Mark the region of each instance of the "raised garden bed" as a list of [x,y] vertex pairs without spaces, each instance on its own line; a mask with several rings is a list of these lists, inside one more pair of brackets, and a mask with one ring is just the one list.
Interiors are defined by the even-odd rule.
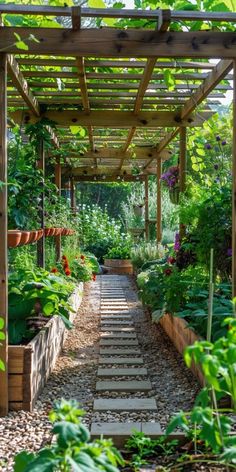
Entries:
[[[198,335],[190,328],[188,328],[187,322],[180,318],[174,316],[170,314],[165,314],[160,320],[159,322],[169,337],[172,341],[179,353],[183,354],[184,351],[187,346],[194,344],[194,342],[200,339]],[[198,379],[201,385],[204,385],[204,378],[201,370],[199,367],[192,363],[191,369],[193,373]]]
[[[63,322],[59,316],[53,316],[39,333],[26,345],[9,346],[8,352],[9,360],[9,409],[14,410],[18,410],[23,409],[28,411],[32,411],[35,402],[40,392],[43,388],[53,368],[67,336],[68,332]],[[80,283],[70,298],[72,306],[76,312],[70,314],[70,320],[73,321],[75,317],[82,300],[83,287],[83,283]]]
[[105,259],[104,264],[105,268],[107,269],[109,274],[123,274],[132,275],[133,273],[133,266],[131,260],[127,259]]

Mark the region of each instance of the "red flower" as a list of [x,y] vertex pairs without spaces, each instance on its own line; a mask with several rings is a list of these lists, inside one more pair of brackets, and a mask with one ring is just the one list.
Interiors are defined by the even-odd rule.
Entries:
[[70,276],[71,274],[71,272],[69,268],[66,268],[65,273],[65,275]]
[[169,257],[167,261],[169,262],[167,263],[174,264],[176,261],[177,260],[173,257]]
[[68,269],[69,267],[69,266],[68,262],[65,262],[63,266],[65,268],[63,269]]
[[85,256],[83,255],[81,255],[80,258],[83,262],[85,260]]
[[67,261],[67,258],[64,254],[62,257],[62,260]]
[[92,276],[92,280],[95,281],[96,281],[96,274],[93,274]]
[[170,268],[168,268],[164,270],[164,274],[167,276],[171,275],[172,271],[172,269]]
[[54,268],[51,269],[51,273],[57,273],[58,271],[58,269],[54,267]]

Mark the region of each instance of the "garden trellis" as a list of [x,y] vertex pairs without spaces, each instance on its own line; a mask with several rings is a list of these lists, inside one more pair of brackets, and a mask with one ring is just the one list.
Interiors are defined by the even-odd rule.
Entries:
[[[180,192],[185,190],[186,150],[186,131],[188,127],[200,126],[213,115],[211,106],[217,105],[226,91],[231,89],[230,82],[234,82],[233,153],[233,226],[232,239],[233,255],[232,272],[233,294],[236,295],[236,257],[235,253],[236,233],[236,69],[236,33],[216,30],[188,31],[184,22],[203,20],[210,23],[236,24],[236,13],[157,10],[144,11],[138,10],[100,9],[4,4],[0,6],[1,14],[49,17],[70,17],[71,27],[21,27],[0,26],[0,180],[5,184],[7,180],[7,127],[16,122],[22,126],[46,119],[55,124],[55,129],[47,128],[59,155],[55,170],[56,185],[61,189],[61,180],[71,182],[72,194],[72,203],[74,207],[74,183],[82,181],[143,181],[145,185],[146,234],[148,231],[148,175],[157,175],[157,240],[161,241],[161,191],[160,182],[162,161],[171,157],[168,145],[179,136]],[[6,320],[5,327],[7,332],[7,185],[1,187],[0,200],[0,275],[0,316]],[[0,371],[0,414],[6,414],[8,408],[7,367],[4,372]],[[123,27],[118,25],[121,19],[145,20],[150,26],[145,28]],[[84,19],[113,19],[112,27],[88,27]],[[75,147],[60,159],[60,148],[72,142]],[[45,168],[45,148],[41,142],[39,159],[41,168]],[[7,364],[7,339],[1,347],[0,357]],[[170,71],[175,83],[170,86],[166,81],[166,71]],[[134,162],[140,171],[136,176],[133,172]],[[82,128],[87,130],[83,137],[78,130]],[[172,29],[172,24],[179,24],[178,31]],[[57,249],[60,253],[60,239],[57,239]],[[43,237],[40,251],[43,258]],[[208,61],[217,58],[216,64]],[[82,143],[86,147],[81,151]]]

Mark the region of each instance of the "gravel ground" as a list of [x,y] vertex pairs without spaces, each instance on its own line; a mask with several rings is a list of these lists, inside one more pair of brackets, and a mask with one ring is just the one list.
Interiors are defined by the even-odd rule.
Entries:
[[[12,412],[5,418],[0,418],[0,472],[12,472],[12,459],[14,454],[25,448],[29,450],[35,451],[51,441],[50,431],[51,427],[47,419],[47,414],[51,407],[54,400],[62,397],[67,398],[76,398],[87,412],[84,422],[88,424],[92,421],[153,421],[159,421],[164,428],[172,414],[180,409],[189,409],[199,388],[198,383],[185,366],[180,355],[176,351],[161,328],[151,323],[148,313],[145,313],[138,299],[132,279],[127,282],[127,277],[120,277],[120,282],[125,292],[130,311],[134,320],[144,361],[144,365],[148,370],[148,378],[152,381],[153,388],[152,392],[142,393],[120,394],[103,393],[95,394],[95,388],[97,368],[99,353],[99,317],[100,295],[100,280],[99,276],[96,282],[86,284],[83,301],[75,321],[75,329],[69,333],[62,353],[58,359],[54,370],[32,413],[26,412]],[[92,411],[93,398],[110,397],[155,397],[157,401],[158,411],[149,413],[100,413]]]

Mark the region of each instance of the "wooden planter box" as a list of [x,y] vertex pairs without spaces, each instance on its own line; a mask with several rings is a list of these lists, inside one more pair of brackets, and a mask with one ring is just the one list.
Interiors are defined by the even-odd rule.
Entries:
[[[39,333],[25,346],[21,345],[9,346],[8,350],[9,366],[9,409],[14,410],[19,410],[23,409],[28,411],[32,411],[36,400],[40,392],[43,388],[55,364],[69,331],[65,327],[64,323],[59,316],[53,316]],[[83,286],[81,282],[75,292],[71,295],[70,300],[73,307],[77,312],[82,300]],[[77,313],[71,313],[70,320],[73,321]]]
[[[187,322],[183,319],[175,317],[170,314],[165,314],[160,320],[159,322],[169,337],[172,341],[179,353],[183,354],[184,351],[187,346],[194,344],[194,342],[199,340],[200,338],[192,329],[188,328]],[[193,363],[192,364],[191,369],[194,374],[198,379],[201,385],[204,385],[204,377],[200,368]]]
[[133,273],[133,266],[131,260],[127,259],[105,259],[104,264],[105,268],[108,269],[108,273],[111,274],[127,274],[132,275]]

